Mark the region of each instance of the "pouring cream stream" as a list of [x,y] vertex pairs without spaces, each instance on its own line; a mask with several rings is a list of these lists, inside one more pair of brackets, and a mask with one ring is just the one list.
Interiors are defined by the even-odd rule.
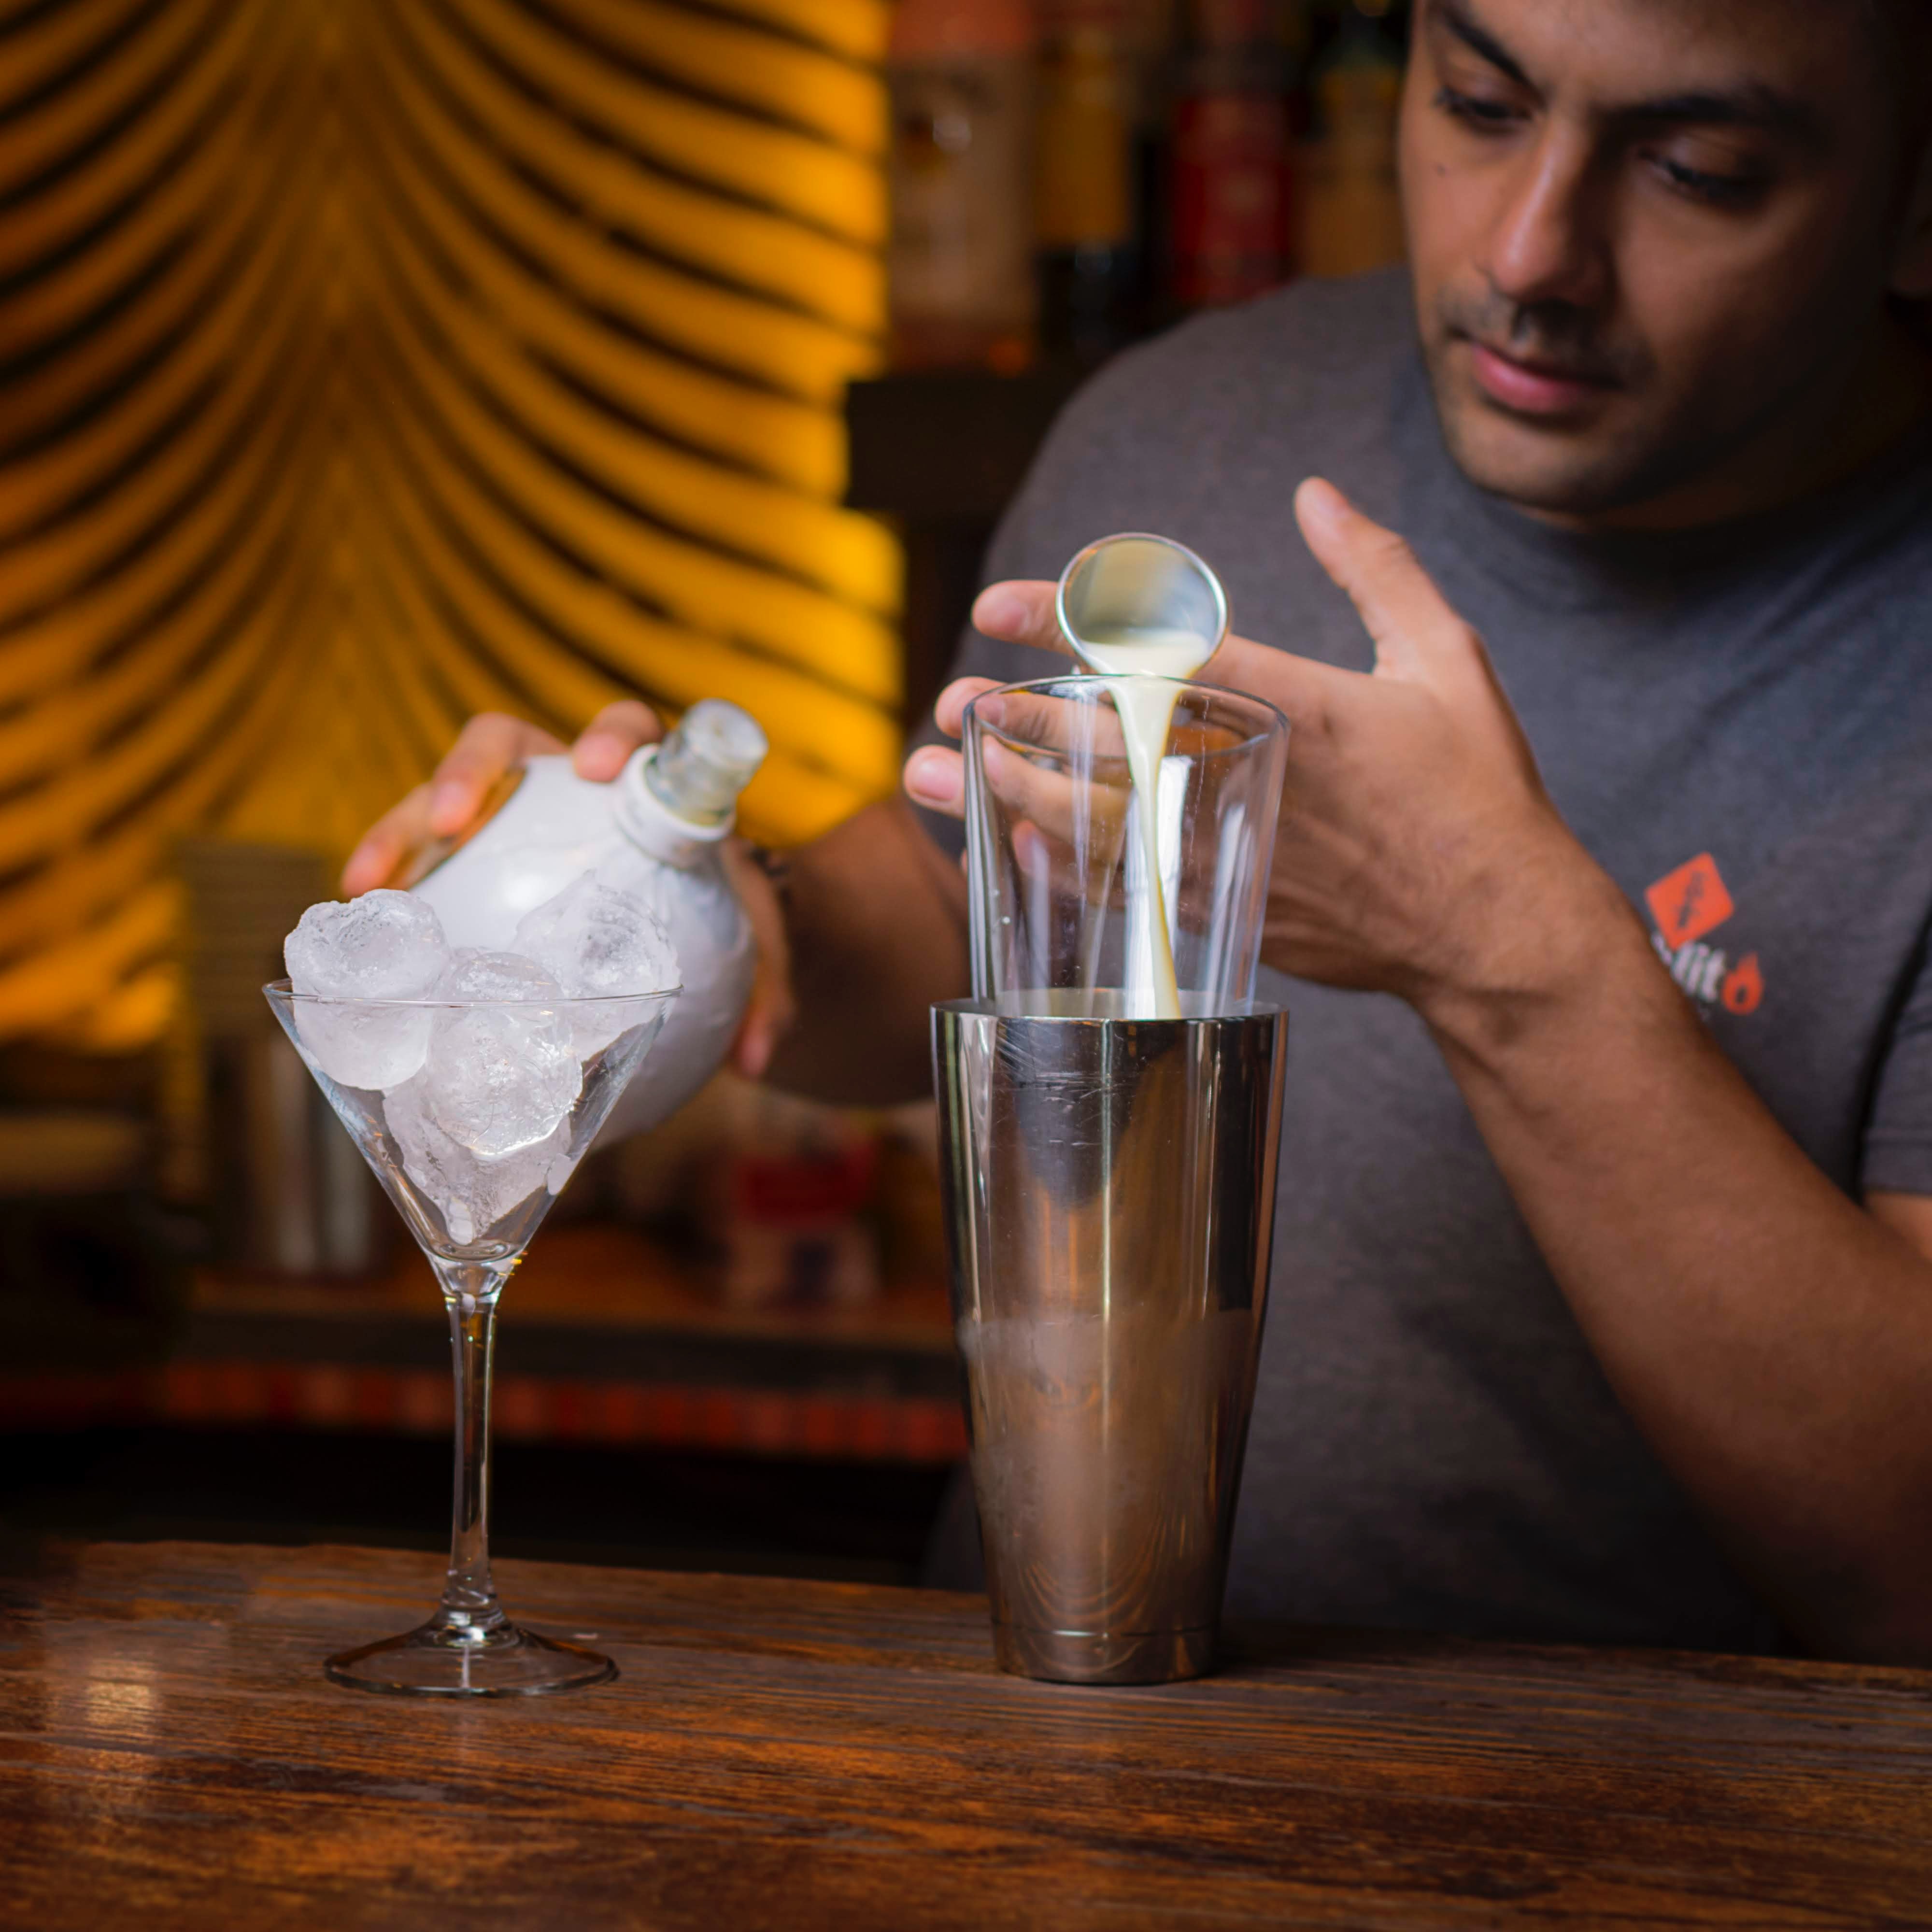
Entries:
[[1158,836],[1159,783],[1162,763],[1180,690],[1174,681],[1191,679],[1212,655],[1217,641],[1178,628],[1118,627],[1076,639],[1081,657],[1090,668],[1106,677],[1120,724],[1136,806],[1148,889],[1142,900],[1144,927],[1150,961],[1156,1018],[1179,1018],[1181,1013]]
[[1069,563],[1058,586],[1055,609],[1059,627],[1078,658],[1106,680],[1120,724],[1135,801],[1146,890],[1130,898],[1149,965],[1155,1018],[1174,1019],[1182,1016],[1160,845],[1160,783],[1166,748],[1181,685],[1206,665],[1227,632],[1226,594],[1212,570],[1192,550],[1170,538],[1141,532],[1107,536],[1085,548]]

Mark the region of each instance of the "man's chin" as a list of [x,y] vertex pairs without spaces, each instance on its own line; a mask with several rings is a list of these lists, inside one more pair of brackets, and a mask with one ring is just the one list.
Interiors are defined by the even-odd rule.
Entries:
[[1478,404],[1442,414],[1444,442],[1458,469],[1477,488],[1532,514],[1559,520],[1585,520],[1627,508],[1647,494],[1642,464],[1634,463],[1600,428],[1522,424]]

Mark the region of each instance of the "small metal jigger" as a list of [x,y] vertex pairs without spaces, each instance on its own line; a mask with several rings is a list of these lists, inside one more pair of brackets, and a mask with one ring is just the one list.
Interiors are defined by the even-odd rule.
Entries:
[[1088,658],[1089,642],[1151,632],[1184,633],[1200,640],[1202,662],[1210,658],[1227,634],[1230,614],[1226,591],[1214,570],[1195,551],[1171,538],[1143,532],[1123,532],[1105,537],[1086,546],[1067,564],[1056,587],[1055,615],[1059,628],[1078,658],[1091,668],[1110,669]]
[[1269,1279],[1287,1018],[1274,1008],[1179,1020],[1002,1016],[987,1006],[956,1002],[934,1008],[934,1034],[956,1324],[968,1382],[972,1463],[998,1664],[1016,1673],[1074,1683],[1150,1683],[1201,1675],[1212,1664]]

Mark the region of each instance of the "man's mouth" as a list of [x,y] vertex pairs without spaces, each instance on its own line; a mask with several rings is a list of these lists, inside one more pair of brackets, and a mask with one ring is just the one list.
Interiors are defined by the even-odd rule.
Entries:
[[1491,402],[1513,413],[1550,419],[1572,415],[1588,408],[1620,386],[1615,379],[1598,369],[1550,358],[1522,356],[1490,346],[1472,337],[1465,337],[1476,383]]

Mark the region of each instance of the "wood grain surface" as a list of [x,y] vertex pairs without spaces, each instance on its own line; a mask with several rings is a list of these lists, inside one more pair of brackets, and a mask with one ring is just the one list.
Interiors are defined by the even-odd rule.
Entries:
[[1220,1676],[1159,1690],[1071,1689],[997,1676],[979,1599],[855,1586],[505,1563],[500,1579],[512,1611],[552,1634],[588,1637],[620,1663],[614,1685],[562,1698],[454,1708],[335,1690],[319,1673],[325,1652],[412,1622],[431,1602],[439,1566],[413,1554],[158,1544],[70,1549],[0,1583],[0,1924],[54,1932],[134,1927],[680,1928],[1335,1926],[1876,1928],[1932,1924],[1932,1673],[1679,1654],[1530,1648],[1411,1636],[1291,1632],[1250,1640]]

